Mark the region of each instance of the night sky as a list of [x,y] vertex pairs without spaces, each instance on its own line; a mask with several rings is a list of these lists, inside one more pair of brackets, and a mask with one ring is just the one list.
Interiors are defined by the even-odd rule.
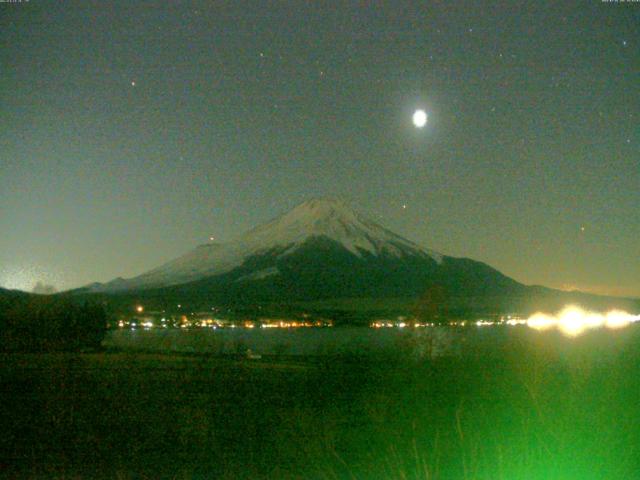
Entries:
[[[523,283],[640,297],[640,3],[604,3],[599,0],[538,2],[388,2],[376,9],[348,3],[292,2],[66,2],[33,0],[0,4],[0,286],[30,290],[38,280],[62,289],[139,274],[208,241],[210,236],[224,242],[314,196],[339,196],[397,233],[442,253],[482,260]],[[423,129],[414,128],[410,117],[420,107],[430,115]]]

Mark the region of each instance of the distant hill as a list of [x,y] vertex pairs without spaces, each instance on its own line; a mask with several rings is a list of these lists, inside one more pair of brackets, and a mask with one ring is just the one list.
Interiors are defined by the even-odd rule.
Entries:
[[26,299],[32,296],[32,294],[18,290],[12,290],[0,288],[0,306],[13,302],[17,300]]

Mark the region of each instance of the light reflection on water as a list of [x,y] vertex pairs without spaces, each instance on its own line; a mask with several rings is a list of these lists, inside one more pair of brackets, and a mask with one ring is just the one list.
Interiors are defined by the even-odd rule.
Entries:
[[460,356],[472,352],[476,354],[499,349],[518,337],[546,335],[523,326],[484,326],[480,328],[472,325],[465,327],[439,326],[419,329],[397,328],[378,329],[362,327],[351,327],[288,329],[160,329],[142,330],[118,329],[109,331],[104,342],[105,346],[128,350],[221,354],[245,354],[249,349],[253,353],[263,355],[302,355],[306,356],[325,355],[381,353],[401,354],[417,358],[449,356]]

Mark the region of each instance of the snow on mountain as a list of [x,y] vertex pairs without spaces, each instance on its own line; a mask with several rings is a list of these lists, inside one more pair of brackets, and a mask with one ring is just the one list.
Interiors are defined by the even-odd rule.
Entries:
[[335,241],[360,258],[364,251],[374,255],[384,254],[400,257],[406,254],[419,255],[428,255],[441,262],[441,255],[423,248],[399,236],[357,213],[340,200],[316,199],[304,202],[285,214],[248,232],[243,239],[251,251],[265,250],[280,246],[287,246],[292,250],[311,237],[323,236]]
[[[243,264],[246,259],[253,256],[276,251],[281,257],[293,252],[308,240],[315,237],[324,237],[334,241],[356,256],[361,257],[365,254],[402,258],[408,256],[430,257],[438,263],[442,263],[442,255],[424,248],[397,235],[354,211],[342,201],[330,199],[314,199],[303,203],[281,216],[247,232],[236,241],[224,244],[219,243],[202,245],[180,257],[146,273],[128,280],[107,283],[99,290],[115,290],[173,285],[227,272]],[[269,275],[277,274],[277,270],[259,273]]]
[[141,275],[114,285],[110,283],[106,284],[106,290],[117,290],[171,285],[183,283],[208,276],[226,272],[240,265],[245,257],[239,244],[223,244],[217,243],[201,245],[186,254]]

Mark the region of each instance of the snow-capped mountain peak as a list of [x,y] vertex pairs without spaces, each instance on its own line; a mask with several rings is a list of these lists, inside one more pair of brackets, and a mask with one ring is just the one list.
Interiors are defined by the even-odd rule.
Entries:
[[290,254],[309,240],[320,237],[333,241],[356,256],[361,258],[365,254],[400,258],[409,257],[429,257],[440,264],[442,256],[401,237],[354,211],[344,201],[333,199],[313,199],[300,204],[285,214],[247,232],[235,241],[223,244],[205,244],[170,262],[137,277],[108,283],[97,290],[114,290],[144,288],[179,284],[205,277],[226,273],[242,265],[247,258],[275,251],[282,257]]
[[325,237],[338,243],[355,255],[361,256],[364,251],[374,255],[386,254],[397,256],[404,254],[427,254],[439,261],[440,256],[421,247],[395,234],[374,222],[359,214],[341,200],[320,198],[307,201],[281,216],[248,232],[242,239],[252,251],[266,250],[276,247],[287,247],[294,248],[312,237]]

